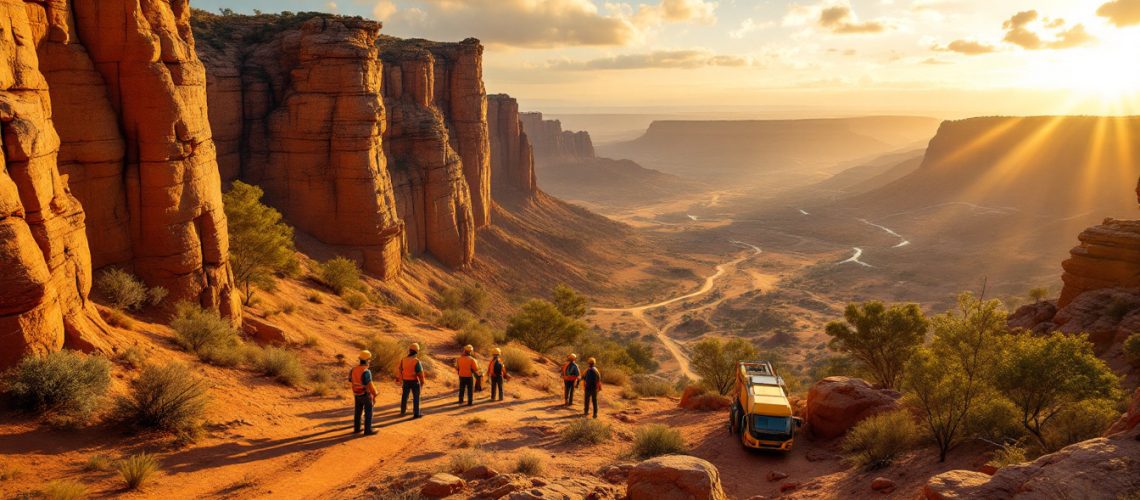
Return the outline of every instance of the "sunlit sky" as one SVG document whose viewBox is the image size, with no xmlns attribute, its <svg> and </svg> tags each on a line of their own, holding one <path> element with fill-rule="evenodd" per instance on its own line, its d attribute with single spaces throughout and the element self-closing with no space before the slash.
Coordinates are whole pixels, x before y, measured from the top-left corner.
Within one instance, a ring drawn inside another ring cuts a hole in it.
<svg viewBox="0 0 1140 500">
<path fill-rule="evenodd" d="M 843 114 L 874 112 L 938 114 L 947 117 L 985 114 L 1140 113 L 1140 0 L 842 0 L 802 1 L 754 0 L 190 0 L 194 7 L 215 11 L 224 6 L 239 11 L 315 10 L 380 19 L 388 35 L 456 41 L 474 35 L 486 44 L 484 76 L 488 92 L 513 94 L 528 108 L 560 112 L 652 112 L 709 109 L 724 111 L 786 110 L 790 113 Z"/>
</svg>

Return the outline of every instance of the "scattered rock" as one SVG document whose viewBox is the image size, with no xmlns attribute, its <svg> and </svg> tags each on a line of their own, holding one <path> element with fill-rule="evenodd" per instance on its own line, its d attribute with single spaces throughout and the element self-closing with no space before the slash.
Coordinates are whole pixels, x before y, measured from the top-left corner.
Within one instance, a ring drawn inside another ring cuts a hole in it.
<svg viewBox="0 0 1140 500">
<path fill-rule="evenodd" d="M 629 473 L 627 493 L 630 500 L 658 500 L 680 498 L 699 500 L 722 500 L 727 498 L 722 488 L 718 470 L 709 462 L 699 458 L 688 456 L 672 455 L 650 459 L 635 466 Z"/>
<path fill-rule="evenodd" d="M 767 475 L 767 481 L 772 482 L 779 481 L 787 478 L 788 474 L 782 472 L 776 471 L 770 471 Z"/>
<path fill-rule="evenodd" d="M 282 345 L 286 344 L 287 340 L 283 329 L 282 328 L 256 316 L 248 315 L 243 318 L 242 324 L 242 328 L 246 335 L 259 344 Z"/>
<path fill-rule="evenodd" d="M 496 471 L 484 465 L 480 465 L 470 469 L 463 473 L 463 479 L 468 481 L 477 480 L 484 480 L 496 477 L 500 474 Z"/>
<path fill-rule="evenodd" d="M 784 482 L 780 487 L 780 492 L 783 493 L 788 492 L 794 490 L 800 486 L 800 484 L 796 482 Z"/>
<path fill-rule="evenodd" d="M 813 437 L 825 439 L 838 438 L 859 422 L 868 417 L 899 408 L 898 399 L 902 396 L 898 392 L 882 389 L 876 389 L 864 380 L 847 377 L 827 377 L 813 385 L 808 393 L 805 409 L 808 428 Z"/>
<path fill-rule="evenodd" d="M 437 473 L 429 478 L 422 488 L 421 493 L 423 496 L 435 498 L 443 498 L 457 493 L 465 488 L 465 482 L 460 478 L 450 474 L 444 473 Z"/>
<path fill-rule="evenodd" d="M 625 483 L 628 478 L 630 472 L 634 466 L 633 464 L 615 464 L 604 467 L 599 473 L 601 477 L 611 484 L 620 484 Z"/>
<path fill-rule="evenodd" d="M 877 477 L 872 480 L 871 485 L 871 490 L 887 493 L 891 492 L 896 488 L 896 484 L 894 481 L 884 477 Z"/>
</svg>

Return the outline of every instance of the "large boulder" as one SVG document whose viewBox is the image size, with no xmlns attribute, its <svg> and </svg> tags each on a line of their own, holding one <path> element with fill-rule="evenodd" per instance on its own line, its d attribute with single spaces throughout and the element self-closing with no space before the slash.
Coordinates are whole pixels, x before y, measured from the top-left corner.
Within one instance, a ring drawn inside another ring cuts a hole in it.
<svg viewBox="0 0 1140 500">
<path fill-rule="evenodd" d="M 718 470 L 709 462 L 699 458 L 689 456 L 671 455 L 651 459 L 639 464 L 630 471 L 627 484 L 627 494 L 630 500 L 721 500 L 727 498 L 722 488 Z"/>
<path fill-rule="evenodd" d="M 421 490 L 421 495 L 432 498 L 441 498 L 453 495 L 463 490 L 466 484 L 462 479 L 453 475 L 445 473 L 437 473 L 430 478 L 423 486 Z"/>
<path fill-rule="evenodd" d="M 679 402 L 679 406 L 685 409 L 692 410 L 711 411 L 722 410 L 731 406 L 731 399 L 717 394 L 713 394 L 698 386 L 689 386 L 684 391 Z"/>
<path fill-rule="evenodd" d="M 841 437 L 851 428 L 864 419 L 877 414 L 901 408 L 898 400 L 901 396 L 898 392 L 884 389 L 876 389 L 864 380 L 846 377 L 828 377 L 814 384 L 808 392 L 805 408 L 805 417 L 810 433 L 816 438 L 831 439 Z"/>
</svg>

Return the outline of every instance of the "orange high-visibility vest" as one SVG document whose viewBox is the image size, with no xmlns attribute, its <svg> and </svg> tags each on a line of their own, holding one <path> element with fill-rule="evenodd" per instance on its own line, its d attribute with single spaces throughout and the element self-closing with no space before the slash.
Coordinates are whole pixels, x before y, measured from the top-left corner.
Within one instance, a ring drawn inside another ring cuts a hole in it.
<svg viewBox="0 0 1140 500">
<path fill-rule="evenodd" d="M 363 395 L 365 392 L 365 388 L 363 382 L 363 375 L 367 368 L 365 365 L 358 365 L 351 370 L 350 375 L 350 379 L 353 393 L 357 395 Z"/>
<path fill-rule="evenodd" d="M 578 380 L 579 376 L 577 375 L 572 375 L 568 374 L 568 369 L 571 364 L 572 363 L 568 362 L 562 368 L 562 375 L 564 380 L 573 382 Z"/>
<path fill-rule="evenodd" d="M 402 380 L 407 381 L 417 380 L 418 378 L 416 371 L 416 367 L 419 362 L 417 358 L 413 357 L 406 357 L 400 361 L 400 373 Z"/>
<path fill-rule="evenodd" d="M 460 377 L 472 377 L 476 373 L 478 369 L 476 360 L 473 357 L 464 355 L 460 357 L 457 362 L 457 369 Z"/>
</svg>

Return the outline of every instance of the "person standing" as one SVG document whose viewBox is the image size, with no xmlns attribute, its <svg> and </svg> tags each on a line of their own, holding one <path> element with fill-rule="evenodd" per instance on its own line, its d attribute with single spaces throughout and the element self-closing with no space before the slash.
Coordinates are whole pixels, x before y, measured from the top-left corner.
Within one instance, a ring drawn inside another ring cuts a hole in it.
<svg viewBox="0 0 1140 500">
<path fill-rule="evenodd" d="M 459 397 L 458 402 L 461 406 L 464 402 L 464 396 L 466 391 L 467 405 L 470 406 L 473 404 L 473 395 L 475 378 L 479 370 L 477 363 L 473 356 L 473 345 L 465 345 L 463 354 L 456 360 L 456 367 L 459 379 Z"/>
<path fill-rule="evenodd" d="M 571 406 L 573 403 L 575 388 L 580 376 L 580 371 L 579 367 L 576 363 L 577 355 L 572 353 L 568 355 L 567 362 L 562 368 L 562 377 L 564 381 L 564 406 Z"/>
<path fill-rule="evenodd" d="M 354 396 L 354 410 L 353 433 L 360 433 L 363 419 L 364 436 L 375 435 L 372 424 L 375 401 L 378 392 L 373 381 L 373 377 L 368 365 L 372 356 L 369 350 L 364 350 L 359 353 L 359 364 L 349 371 L 349 379 Z"/>
<path fill-rule="evenodd" d="M 418 343 L 412 343 L 409 347 L 408 357 L 402 359 L 399 364 L 399 373 L 402 383 L 401 412 L 402 416 L 407 414 L 407 404 L 409 395 L 413 395 L 413 419 L 421 418 L 420 405 L 421 390 L 426 380 L 422 364 L 417 358 L 420 348 Z"/>
<path fill-rule="evenodd" d="M 585 404 L 584 415 L 589 417 L 591 401 L 593 405 L 593 418 L 597 419 L 598 413 L 598 394 L 602 389 L 602 384 L 600 372 L 596 366 L 596 359 L 592 357 L 587 360 L 588 368 L 580 380 L 585 386 L 584 388 Z"/>
<path fill-rule="evenodd" d="M 490 382 L 490 401 L 496 400 L 496 389 L 499 401 L 503 401 L 503 385 L 504 379 L 509 378 L 506 367 L 501 358 L 501 348 L 495 348 L 492 352 L 493 356 L 488 365 L 487 375 Z"/>
</svg>

